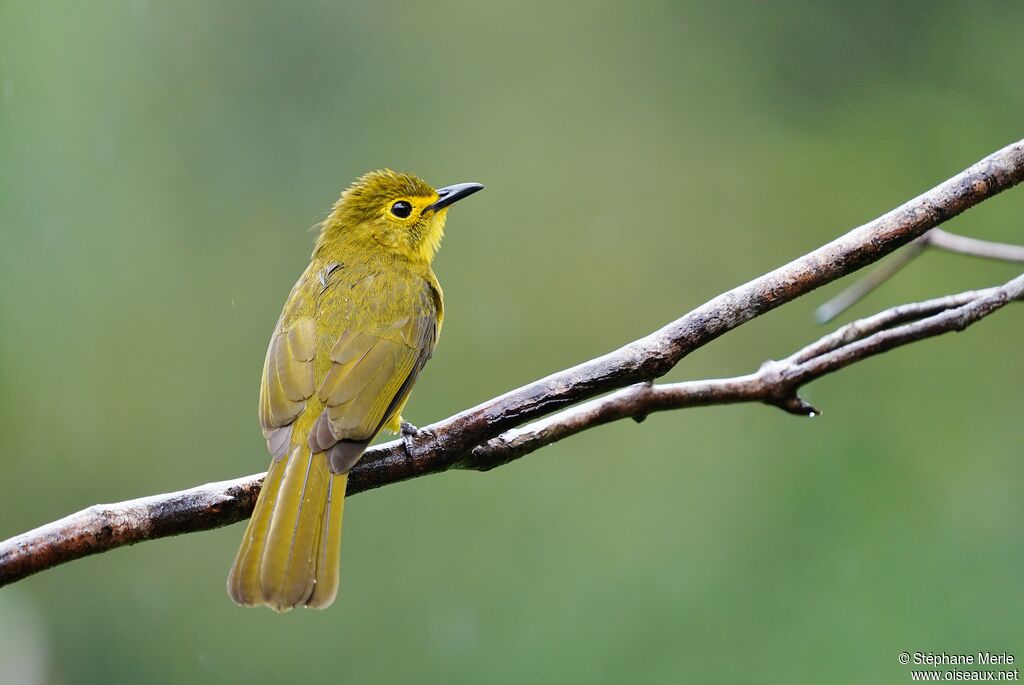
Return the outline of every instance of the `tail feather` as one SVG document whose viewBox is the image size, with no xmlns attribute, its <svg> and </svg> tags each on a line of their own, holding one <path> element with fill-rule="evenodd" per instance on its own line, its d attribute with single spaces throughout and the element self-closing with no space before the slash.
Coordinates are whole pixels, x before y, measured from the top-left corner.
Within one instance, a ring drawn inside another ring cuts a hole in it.
<svg viewBox="0 0 1024 685">
<path fill-rule="evenodd" d="M 348 473 L 331 475 L 328 490 L 326 512 L 323 518 L 323 529 L 316 569 L 316 580 L 313 592 L 306 604 L 315 608 L 326 608 L 332 604 L 337 595 L 340 579 L 340 556 L 341 534 L 345 495 Z"/>
<path fill-rule="evenodd" d="M 229 577 L 228 590 L 235 602 L 245 605 L 266 605 L 278 611 L 285 611 L 302 604 L 323 608 L 330 605 L 337 593 L 344 486 L 345 475 L 331 475 L 324 452 L 311 453 L 305 445 L 294 445 L 288 457 L 272 464 Z"/>
<path fill-rule="evenodd" d="M 290 457 L 269 531 L 261 569 L 261 585 L 265 601 L 279 611 L 304 603 L 311 593 L 315 577 L 315 562 L 319 544 L 320 522 L 326 502 L 327 486 L 326 460 L 322 454 L 311 453 L 308 448 L 296 448 Z"/>
<path fill-rule="evenodd" d="M 260 569 L 268 532 L 275 507 L 278 493 L 285 470 L 286 460 L 273 460 L 270 465 L 252 516 L 248 525 L 228 578 L 228 593 L 238 605 L 257 606 L 263 604 L 263 597 L 260 580 Z"/>
</svg>

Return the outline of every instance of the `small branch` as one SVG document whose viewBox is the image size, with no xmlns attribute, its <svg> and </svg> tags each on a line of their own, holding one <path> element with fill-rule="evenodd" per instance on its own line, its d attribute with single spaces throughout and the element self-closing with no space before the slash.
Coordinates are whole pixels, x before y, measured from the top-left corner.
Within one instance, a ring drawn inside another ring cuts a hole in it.
<svg viewBox="0 0 1024 685">
<path fill-rule="evenodd" d="M 650 413 L 693 407 L 760 401 L 797 415 L 815 416 L 821 413 L 799 397 L 799 390 L 810 382 L 847 366 L 897 347 L 923 339 L 963 329 L 997 310 L 1012 300 L 1024 298 L 1024 278 L 1023 274 L 1000 287 L 968 292 L 918 303 L 899 306 L 845 326 L 798 351 L 782 361 L 765 363 L 758 372 L 735 378 L 683 382 L 663 385 L 639 384 L 565 410 L 520 428 L 514 429 L 474 449 L 462 467 L 485 471 L 508 463 L 538 449 L 590 428 L 626 418 L 642 420 Z M 888 327 L 906 320 L 911 322 L 892 328 Z"/>
<path fill-rule="evenodd" d="M 934 228 L 899 251 L 860 279 L 818 308 L 815 313 L 815 318 L 819 324 L 828 323 L 858 302 L 879 286 L 894 276 L 915 258 L 928 248 L 934 248 L 953 253 L 1007 262 L 1024 263 L 1024 246 L 982 240 L 951 233 L 939 228 Z"/>
<path fill-rule="evenodd" d="M 368 451 L 350 475 L 349 494 L 456 467 L 486 469 L 523 455 L 526 444 L 546 445 L 579 430 L 628 415 L 637 419 L 666 407 L 760 400 L 803 415 L 815 411 L 795 394 L 801 385 L 845 365 L 909 341 L 965 326 L 999 307 L 1004 300 L 988 300 L 989 294 L 920 320 L 905 330 L 885 326 L 917 317 L 911 310 L 882 316 L 882 322 L 863 324 L 866 338 L 851 329 L 837 339 L 815 343 L 822 349 L 803 360 L 769 364 L 753 376 L 655 387 L 647 382 L 668 372 L 686 355 L 750 320 L 878 260 L 945 221 L 1024 180 L 1024 140 L 995 153 L 902 206 L 773 271 L 714 298 L 661 329 L 605 355 L 551 375 L 424 428 L 403 440 L 377 446 Z M 224 526 L 249 516 L 261 482 L 261 475 L 118 504 L 97 506 L 0 543 L 0 586 L 61 563 L 143 540 Z M 621 388 L 626 390 L 565 410 L 570 406 Z M 549 438 L 548 443 L 531 436 L 539 432 Z M 540 418 L 560 409 L 565 411 L 546 419 Z M 923 302 L 916 311 L 930 310 Z M 956 311 L 952 318 L 935 320 Z"/>
<path fill-rule="evenodd" d="M 999 292 L 1000 288 L 989 288 L 981 290 L 968 291 L 958 294 L 941 297 L 921 302 L 899 305 L 869 317 L 845 325 L 833 333 L 825 336 L 815 343 L 798 352 L 793 361 L 803 362 L 863 338 L 870 334 L 880 331 L 900 323 L 919 319 L 981 299 L 986 298 Z"/>
<path fill-rule="evenodd" d="M 928 245 L 949 252 L 1000 261 L 1024 263 L 1024 246 L 1015 245 L 977 239 L 952 233 L 938 228 L 931 230 L 927 235 Z"/>
</svg>

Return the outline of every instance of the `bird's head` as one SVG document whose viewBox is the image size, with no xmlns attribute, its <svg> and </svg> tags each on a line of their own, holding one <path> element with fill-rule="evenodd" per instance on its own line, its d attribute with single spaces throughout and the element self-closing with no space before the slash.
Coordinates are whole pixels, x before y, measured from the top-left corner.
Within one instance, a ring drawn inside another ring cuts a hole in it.
<svg viewBox="0 0 1024 685">
<path fill-rule="evenodd" d="M 317 249 L 334 242 L 361 244 L 377 250 L 382 249 L 409 260 L 430 263 L 436 253 L 442 239 L 448 208 L 451 204 L 484 188 L 479 183 L 463 183 L 435 189 L 418 177 L 385 169 L 366 173 L 344 191 L 335 205 L 331 214 L 323 223 Z"/>
</svg>

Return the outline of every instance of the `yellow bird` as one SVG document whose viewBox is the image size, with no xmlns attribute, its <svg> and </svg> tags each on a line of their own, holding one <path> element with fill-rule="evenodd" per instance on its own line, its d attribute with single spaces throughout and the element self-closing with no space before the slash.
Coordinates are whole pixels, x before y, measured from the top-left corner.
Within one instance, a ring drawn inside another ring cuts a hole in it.
<svg viewBox="0 0 1024 685">
<path fill-rule="evenodd" d="M 335 600 L 339 583 L 341 528 L 347 474 L 382 428 L 399 431 L 402 409 L 419 374 L 435 348 L 443 320 L 443 295 L 430 265 L 441 242 L 449 205 L 484 188 L 478 183 L 463 183 L 435 190 L 416 176 L 385 170 L 367 173 L 344 191 L 320 230 L 310 263 L 290 293 L 270 341 L 261 382 L 259 417 L 273 459 L 228 579 L 228 593 L 238 605 L 265 605 L 282 612 L 299 605 L 325 609 Z"/>
</svg>

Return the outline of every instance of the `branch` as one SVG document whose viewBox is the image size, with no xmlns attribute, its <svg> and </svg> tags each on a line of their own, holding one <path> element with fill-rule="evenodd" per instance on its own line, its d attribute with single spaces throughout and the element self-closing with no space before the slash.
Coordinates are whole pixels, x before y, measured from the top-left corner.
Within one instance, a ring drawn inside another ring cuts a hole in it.
<svg viewBox="0 0 1024 685">
<path fill-rule="evenodd" d="M 354 468 L 348 485 L 351 494 L 455 467 L 486 470 L 586 428 L 627 416 L 640 419 L 651 411 L 707 404 L 761 400 L 806 415 L 814 410 L 797 398 L 796 390 L 810 380 L 896 346 L 969 325 L 1019 295 L 1019 279 L 954 305 L 942 306 L 935 301 L 909 306 L 897 315 L 894 309 L 856 324 L 869 333 L 862 335 L 847 326 L 782 362 L 768 364 L 754 375 L 732 379 L 654 386 L 648 382 L 668 372 L 689 353 L 750 320 L 878 260 L 945 221 L 1024 180 L 1024 140 L 1000 150 L 902 206 L 773 271 L 714 298 L 657 331 L 605 355 L 551 375 L 428 426 L 407 438 L 371 448 Z M 0 587 L 37 572 L 77 558 L 150 539 L 214 528 L 245 519 L 251 512 L 263 477 L 259 475 L 111 505 L 98 505 L 0 543 Z M 638 382 L 644 383 L 538 421 L 543 415 Z M 907 326 L 887 327 L 897 322 L 918 319 L 929 311 L 933 313 Z"/>
</svg>

